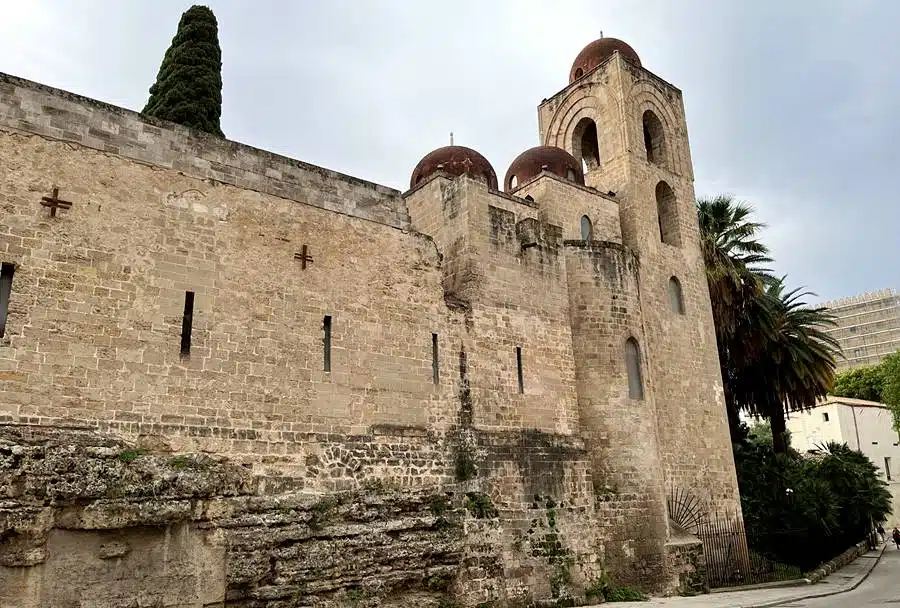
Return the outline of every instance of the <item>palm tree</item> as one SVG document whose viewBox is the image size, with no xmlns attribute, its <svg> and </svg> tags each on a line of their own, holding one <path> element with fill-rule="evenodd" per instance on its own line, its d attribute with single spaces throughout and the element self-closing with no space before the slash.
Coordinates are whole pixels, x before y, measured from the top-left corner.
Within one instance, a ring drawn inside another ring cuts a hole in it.
<svg viewBox="0 0 900 608">
<path fill-rule="evenodd" d="M 755 412 L 770 420 L 773 434 L 773 448 L 776 453 L 785 453 L 787 449 L 785 412 L 805 410 L 812 407 L 833 389 L 835 377 L 835 357 L 841 351 L 837 341 L 825 332 L 825 328 L 836 325 L 833 315 L 825 307 L 811 307 L 802 301 L 802 297 L 815 294 L 797 289 L 785 291 L 783 278 L 769 283 L 760 297 L 761 308 L 765 309 L 765 327 L 761 332 L 763 348 L 748 371 L 750 381 L 757 387 L 749 391 L 755 402 Z"/>
<path fill-rule="evenodd" d="M 704 258 L 716 332 L 730 432 L 734 443 L 740 439 L 740 411 L 770 420 L 775 453 L 786 453 L 785 412 L 810 408 L 834 386 L 834 358 L 839 349 L 837 343 L 822 330 L 835 322 L 826 309 L 808 307 L 801 299 L 810 293 L 799 290 L 785 291 L 784 278 L 776 279 L 762 265 L 772 262 L 767 247 L 755 237 L 765 225 L 749 220 L 753 211 L 748 205 L 722 195 L 698 201 L 701 247 Z"/>
<path fill-rule="evenodd" d="M 768 270 L 758 265 L 772 262 L 767 247 L 756 239 L 756 235 L 766 225 L 748 220 L 754 209 L 745 203 L 735 201 L 730 195 L 719 195 L 713 198 L 702 198 L 698 200 L 698 217 L 700 228 L 701 249 L 704 259 L 716 326 L 726 333 L 733 333 L 747 296 L 755 295 L 762 285 L 770 279 Z"/>
<path fill-rule="evenodd" d="M 701 245 L 712 307 L 729 424 L 732 440 L 737 441 L 740 435 L 740 410 L 757 413 L 752 397 L 747 395 L 748 387 L 742 372 L 759 353 L 764 343 L 766 311 L 758 298 L 771 278 L 767 270 L 759 265 L 771 263 L 767 247 L 756 239 L 756 235 L 765 225 L 749 220 L 753 210 L 749 205 L 734 200 L 731 196 L 721 195 L 712 198 L 698 199 L 698 215 Z"/>
</svg>

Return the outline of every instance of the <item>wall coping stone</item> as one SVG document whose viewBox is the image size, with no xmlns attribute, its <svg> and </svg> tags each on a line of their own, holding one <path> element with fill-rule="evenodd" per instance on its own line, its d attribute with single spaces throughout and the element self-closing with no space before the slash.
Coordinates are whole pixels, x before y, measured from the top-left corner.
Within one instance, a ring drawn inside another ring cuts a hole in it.
<svg viewBox="0 0 900 608">
<path fill-rule="evenodd" d="M 177 124 L 143 115 L 134 111 L 0 72 L 0 127 L 72 143 L 146 164 L 178 170 L 188 176 L 221 182 L 408 231 L 410 222 L 406 204 L 397 190 L 241 143 L 221 138 Z"/>
</svg>

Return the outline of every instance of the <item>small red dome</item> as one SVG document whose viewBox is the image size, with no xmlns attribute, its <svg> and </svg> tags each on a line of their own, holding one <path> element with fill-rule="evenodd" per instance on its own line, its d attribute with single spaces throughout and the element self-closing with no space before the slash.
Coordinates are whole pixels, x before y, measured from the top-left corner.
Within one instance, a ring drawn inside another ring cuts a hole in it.
<svg viewBox="0 0 900 608">
<path fill-rule="evenodd" d="M 498 183 L 496 173 L 487 159 L 476 151 L 468 147 L 451 145 L 437 149 L 426 155 L 417 165 L 412 174 L 409 188 L 413 188 L 435 172 L 442 171 L 455 176 L 466 174 L 485 180 L 491 189 L 498 189 Z"/>
<path fill-rule="evenodd" d="M 573 156 L 561 148 L 550 146 L 538 146 L 525 151 L 512 162 L 506 174 L 504 183 L 506 192 L 515 189 L 512 183 L 514 177 L 517 185 L 525 183 L 538 175 L 543 171 L 548 171 L 562 178 L 584 186 L 584 177 L 581 165 Z"/>
<path fill-rule="evenodd" d="M 635 50 L 625 42 L 615 38 L 600 38 L 587 45 L 578 55 L 573 63 L 570 73 L 570 84 L 597 67 L 613 55 L 617 51 L 628 60 L 640 67 L 641 61 Z"/>
</svg>

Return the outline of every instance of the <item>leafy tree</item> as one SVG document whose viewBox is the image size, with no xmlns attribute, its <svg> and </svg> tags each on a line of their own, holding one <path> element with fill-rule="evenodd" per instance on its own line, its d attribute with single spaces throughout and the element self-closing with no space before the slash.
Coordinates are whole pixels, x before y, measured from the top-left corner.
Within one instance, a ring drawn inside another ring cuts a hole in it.
<svg viewBox="0 0 900 608">
<path fill-rule="evenodd" d="M 767 421 L 757 420 L 752 425 L 747 427 L 745 443 L 749 443 L 757 447 L 767 448 L 771 452 L 773 445 L 773 437 L 771 429 L 771 424 Z M 789 449 L 790 447 L 790 432 L 788 431 L 785 436 Z"/>
<path fill-rule="evenodd" d="M 862 539 L 869 531 L 874 522 L 883 521 L 891 511 L 891 495 L 886 484 L 879 476 L 877 467 L 861 452 L 849 448 L 846 444 L 828 443 L 824 448 L 825 455 L 818 464 L 816 472 L 817 476 L 828 483 L 836 496 L 840 497 L 839 525 L 842 534 L 849 538 Z"/>
<path fill-rule="evenodd" d="M 222 99 L 221 56 L 216 18 L 209 7 L 194 5 L 182 15 L 177 32 L 163 59 L 155 84 L 150 89 L 150 97 L 143 111 L 145 115 L 171 121 L 219 136 L 223 136 L 220 125 Z"/>
<path fill-rule="evenodd" d="M 879 366 L 880 373 L 882 380 L 881 401 L 889 406 L 893 413 L 894 425 L 894 429 L 900 432 L 900 350 L 884 358 Z"/>
<path fill-rule="evenodd" d="M 882 386 L 883 382 L 881 366 L 864 366 L 851 369 L 837 374 L 833 394 L 840 397 L 846 397 L 880 402 L 882 398 Z"/>
</svg>

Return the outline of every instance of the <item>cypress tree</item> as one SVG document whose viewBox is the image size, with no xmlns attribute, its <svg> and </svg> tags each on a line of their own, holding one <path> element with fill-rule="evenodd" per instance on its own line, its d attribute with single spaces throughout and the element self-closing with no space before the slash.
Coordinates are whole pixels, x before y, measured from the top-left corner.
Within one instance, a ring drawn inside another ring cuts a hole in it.
<svg viewBox="0 0 900 608">
<path fill-rule="evenodd" d="M 223 137 L 220 125 L 222 96 L 221 51 L 218 40 L 217 21 L 212 11 L 206 6 L 195 5 L 182 14 L 176 34 L 162 61 L 156 81 L 149 90 L 150 97 L 144 109 L 143 114 L 177 123 Z"/>
</svg>

